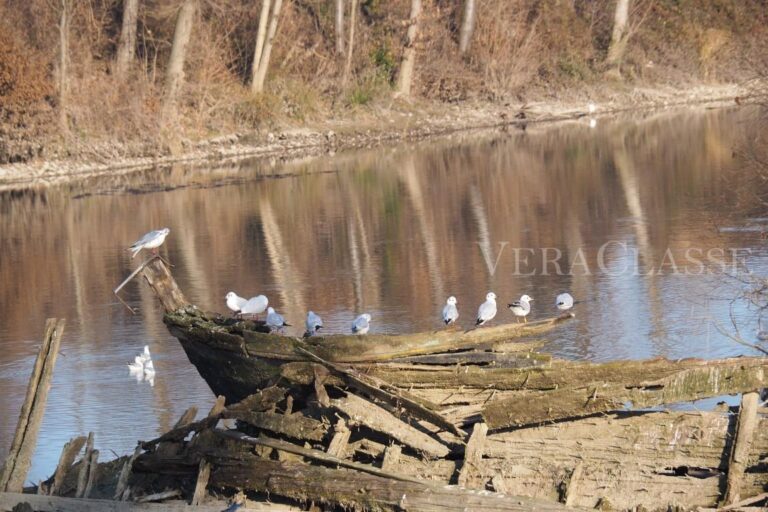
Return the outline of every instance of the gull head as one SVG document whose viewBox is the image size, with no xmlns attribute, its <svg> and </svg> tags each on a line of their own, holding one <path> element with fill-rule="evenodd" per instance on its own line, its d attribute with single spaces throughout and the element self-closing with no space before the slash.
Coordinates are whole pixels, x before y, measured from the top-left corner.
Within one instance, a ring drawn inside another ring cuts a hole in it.
<svg viewBox="0 0 768 512">
<path fill-rule="evenodd" d="M 229 300 L 232 299 L 236 298 L 238 296 L 234 293 L 236 292 L 229 291 L 225 296 L 225 299 Z"/>
<path fill-rule="evenodd" d="M 491 301 L 495 301 L 497 297 L 495 293 L 491 292 L 489 292 L 486 296 L 486 300 Z"/>
<path fill-rule="evenodd" d="M 268 314 L 274 314 L 275 312 L 275 311 L 273 307 L 269 307 L 267 310 Z"/>
<path fill-rule="evenodd" d="M 453 296 L 450 296 L 447 300 L 447 304 L 451 305 L 455 305 L 457 303 L 457 299 Z"/>
<path fill-rule="evenodd" d="M 524 295 L 520 297 L 520 302 L 530 302 L 535 300 L 527 295 Z"/>
<path fill-rule="evenodd" d="M 165 236 L 169 234 L 170 230 L 169 228 L 164 228 L 161 230 L 161 234 Z"/>
<path fill-rule="evenodd" d="M 366 313 L 366 314 L 361 315 L 366 321 L 370 322 L 372 317 L 371 316 L 371 315 Z"/>
</svg>

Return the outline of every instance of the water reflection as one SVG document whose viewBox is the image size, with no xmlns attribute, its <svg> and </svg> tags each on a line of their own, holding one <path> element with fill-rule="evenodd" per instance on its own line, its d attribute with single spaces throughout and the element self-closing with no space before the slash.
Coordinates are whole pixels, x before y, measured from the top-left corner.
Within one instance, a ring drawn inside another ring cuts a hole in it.
<svg viewBox="0 0 768 512">
<path fill-rule="evenodd" d="M 124 299 L 141 313 L 132 317 L 110 294 L 136 263 L 124 248 L 149 228 L 171 227 L 164 249 L 187 296 L 203 308 L 225 311 L 223 296 L 230 289 L 248 297 L 263 292 L 299 334 L 308 308 L 322 315 L 328 332 L 346 332 L 357 313 L 373 313 L 372 332 L 401 332 L 438 328 L 440 311 L 448 294 L 459 298 L 460 323 L 468 326 L 488 290 L 496 291 L 501 303 L 526 293 L 536 298 L 531 319 L 554 314 L 554 296 L 566 289 L 583 302 L 575 308 L 579 320 L 551 336 L 548 349 L 564 357 L 597 360 L 654 357 L 718 357 L 747 353 L 712 329 L 710 318 L 727 325 L 732 310 L 737 321 L 748 322 L 751 312 L 729 302 L 738 292 L 738 283 L 715 274 L 685 275 L 700 268 L 685 257 L 690 248 L 748 247 L 756 250 L 750 261 L 753 268 L 766 268 L 758 233 L 714 228 L 739 218 L 731 212 L 733 182 L 722 178 L 735 166 L 731 150 L 757 130 L 746 112 L 713 111 L 680 115 L 663 114 L 641 121 L 601 120 L 592 130 L 584 122 L 555 129 L 529 128 L 526 132 L 462 135 L 443 141 L 289 163 L 257 161 L 199 169 L 174 167 L 163 176 L 164 192 L 146 186 L 144 174 L 109 177 L 59 188 L 0 195 L 0 387 L 0 451 L 7 450 L 45 317 L 57 316 L 69 319 L 31 477 L 38 480 L 51 472 L 62 444 L 72 435 L 94 430 L 101 451 L 129 452 L 136 439 L 147 439 L 170 426 L 188 405 L 207 406 L 214 398 L 162 324 L 160 307 L 146 286 L 137 284 L 126 287 Z M 146 343 L 150 345 L 158 369 L 154 387 L 133 381 L 125 366 Z M 503 308 L 496 321 L 513 321 L 512 314 Z M 673 273 L 668 253 L 681 273 Z M 598 271 L 600 260 L 609 272 Z"/>
</svg>

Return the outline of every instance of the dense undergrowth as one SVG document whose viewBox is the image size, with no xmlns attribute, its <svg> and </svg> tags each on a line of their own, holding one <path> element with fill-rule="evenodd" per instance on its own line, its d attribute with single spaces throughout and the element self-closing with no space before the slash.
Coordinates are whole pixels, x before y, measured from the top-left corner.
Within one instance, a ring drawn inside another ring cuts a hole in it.
<svg viewBox="0 0 768 512">
<path fill-rule="evenodd" d="M 486 102 L 504 104 L 532 101 L 562 101 L 601 97 L 639 85 L 683 88 L 700 83 L 745 82 L 760 73 L 768 48 L 768 11 L 763 0 L 634 0 L 630 18 L 630 38 L 618 81 L 606 78 L 605 58 L 610 40 L 615 2 L 611 0 L 478 0 L 476 29 L 468 53 L 460 55 L 457 41 L 462 12 L 460 0 L 424 0 L 414 79 L 414 101 L 436 104 Z M 125 154 L 146 154 L 166 150 L 160 118 L 164 79 L 178 8 L 177 2 L 146 0 L 140 1 L 136 58 L 128 76 L 119 79 L 112 73 L 122 18 L 122 0 L 96 0 L 71 3 L 68 62 L 69 78 L 63 115 L 59 87 L 59 2 L 0 0 L 0 162 L 21 161 L 36 157 L 76 155 L 105 148 Z M 344 56 L 335 51 L 333 0 L 285 0 L 264 93 L 252 94 L 247 86 L 261 2 L 242 0 L 201 0 L 187 59 L 182 97 L 181 137 L 196 140 L 230 132 L 312 123 L 331 118 L 352 118 L 367 111 L 390 108 L 404 42 L 410 0 L 361 0 L 352 59 L 352 78 L 342 87 Z"/>
</svg>

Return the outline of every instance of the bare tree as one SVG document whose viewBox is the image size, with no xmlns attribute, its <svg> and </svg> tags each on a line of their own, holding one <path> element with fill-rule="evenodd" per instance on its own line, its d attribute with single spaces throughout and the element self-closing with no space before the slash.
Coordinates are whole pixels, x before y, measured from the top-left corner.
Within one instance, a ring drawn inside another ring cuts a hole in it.
<svg viewBox="0 0 768 512">
<path fill-rule="evenodd" d="M 115 69 L 115 74 L 120 77 L 124 76 L 133 62 L 135 54 L 137 25 L 139 0 L 124 0 L 122 26 L 117 54 Z"/>
<path fill-rule="evenodd" d="M 421 11 L 422 0 L 411 0 L 411 8 L 405 48 L 398 77 L 397 95 L 410 96 L 413 71 L 415 63 L 415 56 L 416 50 L 415 46 L 418 35 L 418 21 Z"/>
<path fill-rule="evenodd" d="M 345 87 L 348 81 L 351 70 L 354 41 L 356 15 L 358 0 L 351 0 L 349 37 L 346 61 L 342 81 L 342 87 Z"/>
<path fill-rule="evenodd" d="M 629 33 L 628 24 L 630 4 L 630 0 L 617 0 L 614 18 L 614 23 L 611 40 L 606 61 L 610 72 L 618 73 L 618 69 L 624 54 Z"/>
<path fill-rule="evenodd" d="M 67 112 L 68 108 L 69 75 L 69 40 L 70 8 L 70 0 L 61 0 L 61 8 L 59 28 L 59 104 L 60 128 L 63 135 L 66 136 L 68 132 L 68 116 Z"/>
<path fill-rule="evenodd" d="M 259 67 L 263 52 L 264 45 L 266 38 L 267 26 L 271 4 L 271 0 L 262 0 L 262 6 L 259 21 L 256 45 L 252 64 L 251 77 L 251 82 L 252 90 L 256 92 L 255 88 Z"/>
<path fill-rule="evenodd" d="M 344 18 L 345 0 L 335 0 L 335 25 L 336 47 L 336 52 L 340 55 L 344 55 Z"/>
<path fill-rule="evenodd" d="M 476 15 L 476 0 L 465 0 L 464 5 L 464 9 L 459 41 L 459 52 L 463 55 L 469 50 L 474 31 Z"/>
<path fill-rule="evenodd" d="M 270 59 L 274 38 L 277 32 L 279 16 L 283 0 L 275 0 L 269 21 L 269 27 L 266 39 L 264 43 L 263 50 L 259 60 L 259 64 L 251 86 L 253 92 L 262 92 Z"/>
<path fill-rule="evenodd" d="M 184 80 L 184 69 L 187 47 L 191 37 L 197 6 L 197 0 L 184 0 L 178 14 L 166 77 L 166 93 L 163 110 L 163 116 L 166 121 L 176 116 L 176 106 L 178 95 Z"/>
</svg>

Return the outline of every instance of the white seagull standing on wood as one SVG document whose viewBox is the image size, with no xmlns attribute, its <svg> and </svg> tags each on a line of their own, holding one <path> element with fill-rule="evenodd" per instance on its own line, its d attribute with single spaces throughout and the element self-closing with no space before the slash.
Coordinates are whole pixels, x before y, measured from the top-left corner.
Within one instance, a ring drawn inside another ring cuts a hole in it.
<svg viewBox="0 0 768 512">
<path fill-rule="evenodd" d="M 258 315 L 262 314 L 266 310 L 269 303 L 268 298 L 264 295 L 258 295 L 247 300 L 245 304 L 240 308 L 240 314 L 244 316 L 256 316 L 258 319 Z M 269 310 L 274 311 L 270 307 Z"/>
<path fill-rule="evenodd" d="M 235 314 L 240 314 L 242 309 L 246 304 L 249 301 L 245 298 L 238 296 L 235 292 L 231 291 L 226 294 L 225 298 L 227 307 Z"/>
<path fill-rule="evenodd" d="M 527 295 L 522 295 L 519 301 L 513 302 L 508 305 L 508 307 L 513 313 L 517 318 L 522 317 L 527 324 L 527 315 L 531 312 L 531 307 L 530 303 L 533 299 Z"/>
<path fill-rule="evenodd" d="M 266 324 L 271 330 L 281 330 L 285 326 L 289 326 L 291 325 L 286 323 L 282 315 L 278 314 L 272 307 L 269 307 L 267 311 Z"/>
<path fill-rule="evenodd" d="M 558 310 L 562 311 L 566 311 L 572 308 L 574 304 L 574 300 L 572 296 L 568 293 L 562 293 L 557 296 L 555 303 Z"/>
<path fill-rule="evenodd" d="M 477 315 L 476 326 L 481 326 L 495 317 L 497 312 L 496 298 L 496 294 L 492 292 L 489 292 L 486 297 L 486 301 L 480 305 Z"/>
<path fill-rule="evenodd" d="M 157 257 L 158 253 L 157 248 L 164 243 L 166 236 L 170 233 L 170 228 L 164 228 L 160 230 L 155 230 L 145 234 L 138 240 L 131 245 L 128 250 L 132 252 L 132 258 L 136 256 L 142 249 L 151 249 L 153 254 Z"/>
<path fill-rule="evenodd" d="M 306 323 L 306 335 L 311 336 L 317 333 L 323 327 L 323 323 L 321 317 L 313 312 L 314 311 L 309 311 L 307 316 Z"/>
<path fill-rule="evenodd" d="M 358 316 L 353 322 L 351 328 L 353 334 L 363 335 L 368 333 L 370 327 L 371 315 L 366 313 Z"/>
<path fill-rule="evenodd" d="M 458 310 L 456 304 L 457 304 L 457 300 L 454 296 L 450 296 L 447 300 L 445 305 L 442 311 L 442 318 L 445 325 L 455 323 L 459 316 Z"/>
</svg>

